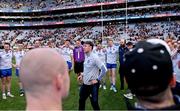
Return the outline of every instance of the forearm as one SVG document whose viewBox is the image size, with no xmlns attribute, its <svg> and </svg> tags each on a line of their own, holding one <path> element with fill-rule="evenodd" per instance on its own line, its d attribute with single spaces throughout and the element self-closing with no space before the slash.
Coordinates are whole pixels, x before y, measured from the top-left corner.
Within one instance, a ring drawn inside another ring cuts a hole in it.
<svg viewBox="0 0 180 111">
<path fill-rule="evenodd" d="M 107 71 L 107 67 L 106 69 L 105 65 L 103 65 L 101 66 L 101 70 L 100 74 L 97 79 L 100 81 L 106 73 Z"/>
</svg>

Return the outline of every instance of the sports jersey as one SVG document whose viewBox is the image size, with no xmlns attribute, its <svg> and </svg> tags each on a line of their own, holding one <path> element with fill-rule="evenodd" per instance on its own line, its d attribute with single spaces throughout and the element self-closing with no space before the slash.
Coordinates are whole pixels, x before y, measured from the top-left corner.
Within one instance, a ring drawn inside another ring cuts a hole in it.
<svg viewBox="0 0 180 111">
<path fill-rule="evenodd" d="M 71 62 L 71 57 L 73 53 L 73 52 L 70 48 L 64 47 L 60 49 L 60 52 L 63 56 L 65 60 Z"/>
<path fill-rule="evenodd" d="M 12 58 L 13 56 L 12 51 L 7 51 L 9 52 L 2 51 L 0 54 L 0 69 L 11 69 L 12 67 Z"/>
<path fill-rule="evenodd" d="M 103 63 L 106 63 L 106 51 L 102 49 L 100 50 L 96 50 L 96 48 L 93 52 L 98 56 Z"/>
<path fill-rule="evenodd" d="M 23 51 L 18 51 L 13 53 L 14 57 L 15 55 L 16 65 L 18 65 L 19 66 L 22 59 L 25 54 L 25 51 L 21 50 Z M 19 69 L 19 67 L 16 68 Z"/>
<path fill-rule="evenodd" d="M 106 48 L 107 58 L 107 63 L 112 64 L 116 64 L 117 60 L 118 50 L 118 48 L 114 46 L 110 47 L 108 47 Z"/>
<path fill-rule="evenodd" d="M 73 57 L 75 62 L 80 62 L 84 61 L 85 56 L 84 55 L 84 51 L 82 46 L 78 47 L 75 47 L 73 51 Z"/>
<path fill-rule="evenodd" d="M 179 84 L 180 82 L 180 54 L 178 51 L 177 53 L 172 59 L 173 67 L 174 73 L 176 77 L 176 80 Z"/>
</svg>

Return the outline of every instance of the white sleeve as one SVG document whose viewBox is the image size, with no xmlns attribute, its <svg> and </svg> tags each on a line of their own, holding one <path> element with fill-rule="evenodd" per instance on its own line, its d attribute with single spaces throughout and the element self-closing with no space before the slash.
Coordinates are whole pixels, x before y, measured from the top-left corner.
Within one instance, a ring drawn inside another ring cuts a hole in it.
<svg viewBox="0 0 180 111">
<path fill-rule="evenodd" d="M 101 71 L 97 79 L 100 80 L 101 80 L 104 75 L 106 74 L 107 70 L 107 69 L 104 63 L 101 61 L 100 60 L 98 57 L 95 58 L 96 64 Z"/>
</svg>

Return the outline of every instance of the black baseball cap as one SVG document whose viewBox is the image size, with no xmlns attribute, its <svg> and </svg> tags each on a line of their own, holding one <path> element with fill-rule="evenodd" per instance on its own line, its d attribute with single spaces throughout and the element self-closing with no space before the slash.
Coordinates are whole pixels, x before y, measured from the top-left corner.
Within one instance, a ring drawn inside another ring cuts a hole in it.
<svg viewBox="0 0 180 111">
<path fill-rule="evenodd" d="M 159 39 L 149 39 L 151 40 L 142 41 L 138 42 L 135 46 L 134 49 L 127 53 L 125 55 L 123 72 L 125 76 L 129 88 L 132 92 L 138 96 L 153 96 L 165 90 L 168 86 L 173 76 L 173 68 L 170 53 L 170 49 L 167 44 L 163 41 Z"/>
</svg>

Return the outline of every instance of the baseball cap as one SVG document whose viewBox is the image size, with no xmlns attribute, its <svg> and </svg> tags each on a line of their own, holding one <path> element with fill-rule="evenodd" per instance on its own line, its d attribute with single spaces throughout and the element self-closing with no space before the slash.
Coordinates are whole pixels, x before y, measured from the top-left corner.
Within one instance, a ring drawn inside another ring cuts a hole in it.
<svg viewBox="0 0 180 111">
<path fill-rule="evenodd" d="M 157 94 L 165 90 L 168 86 L 173 76 L 173 70 L 172 63 L 170 55 L 170 49 L 167 44 L 163 40 L 157 39 L 152 39 L 150 40 L 142 41 L 138 42 L 132 50 L 125 54 L 125 58 L 123 68 L 123 72 L 125 76 L 129 88 L 132 92 L 133 93 L 139 96 L 152 96 Z"/>
</svg>

